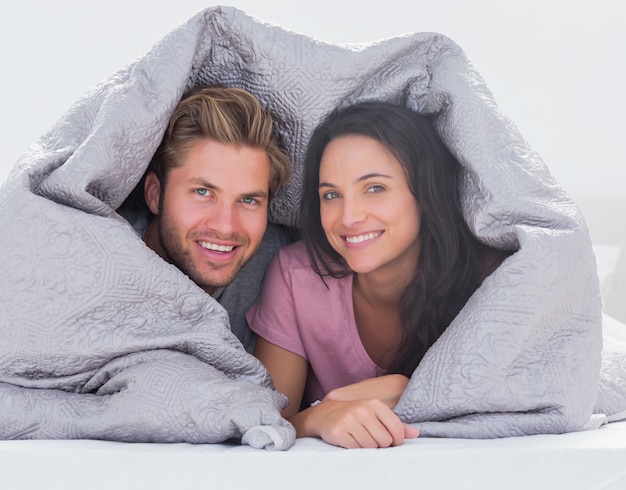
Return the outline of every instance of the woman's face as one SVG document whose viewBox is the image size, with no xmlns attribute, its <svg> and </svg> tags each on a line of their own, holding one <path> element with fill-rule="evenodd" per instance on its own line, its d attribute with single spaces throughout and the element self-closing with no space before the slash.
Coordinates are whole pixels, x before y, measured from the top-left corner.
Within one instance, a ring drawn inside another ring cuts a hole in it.
<svg viewBox="0 0 626 490">
<path fill-rule="evenodd" d="M 390 151 L 380 142 L 370 137 L 359 135 L 346 135 L 333 140 L 324 150 L 321 161 L 319 179 L 319 188 L 321 223 L 327 238 L 334 250 L 342 256 L 353 271 L 361 274 L 374 273 L 388 275 L 392 280 L 397 274 L 414 275 L 420 248 L 419 236 L 421 209 L 410 189 L 403 168 Z"/>
</svg>

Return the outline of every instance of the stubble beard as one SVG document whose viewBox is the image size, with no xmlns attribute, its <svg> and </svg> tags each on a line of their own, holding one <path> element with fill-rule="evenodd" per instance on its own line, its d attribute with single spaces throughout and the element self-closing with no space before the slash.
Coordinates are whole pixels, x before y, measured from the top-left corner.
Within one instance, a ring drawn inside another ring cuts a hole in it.
<svg viewBox="0 0 626 490">
<path fill-rule="evenodd" d="M 164 216 L 159 217 L 158 235 L 162 250 L 168 255 L 168 261 L 177 267 L 201 288 L 211 294 L 217 289 L 231 283 L 242 268 L 249 260 L 252 255 L 247 258 L 244 253 L 238 255 L 235 262 L 221 263 L 216 264 L 209 261 L 202 261 L 202 268 L 195 262 L 191 252 L 184 242 L 177 238 L 176 230 Z M 249 248 L 249 240 L 238 237 L 221 237 L 213 232 L 202 236 L 205 240 L 210 237 L 231 240 L 240 243 L 240 247 Z M 231 269 L 224 277 L 223 273 L 224 269 Z"/>
</svg>

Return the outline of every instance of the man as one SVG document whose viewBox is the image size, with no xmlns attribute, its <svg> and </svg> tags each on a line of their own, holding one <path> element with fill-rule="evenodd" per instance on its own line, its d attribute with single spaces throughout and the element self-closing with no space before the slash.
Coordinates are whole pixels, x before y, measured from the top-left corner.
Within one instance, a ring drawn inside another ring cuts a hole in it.
<svg viewBox="0 0 626 490">
<path fill-rule="evenodd" d="M 149 247 L 167 261 L 175 265 L 222 305 L 228 312 L 232 331 L 241 341 L 248 352 L 254 349 L 254 335 L 249 329 L 244 315 L 258 297 L 265 268 L 278 249 L 292 240 L 284 227 L 266 224 L 269 201 L 278 187 L 286 183 L 290 175 L 290 162 L 279 146 L 270 115 L 251 94 L 241 89 L 220 87 L 196 88 L 184 96 L 172 115 L 162 142 L 153 159 L 143 181 L 144 198 L 149 211 L 133 215 L 128 209 L 119 211 L 130 221 Z"/>
</svg>

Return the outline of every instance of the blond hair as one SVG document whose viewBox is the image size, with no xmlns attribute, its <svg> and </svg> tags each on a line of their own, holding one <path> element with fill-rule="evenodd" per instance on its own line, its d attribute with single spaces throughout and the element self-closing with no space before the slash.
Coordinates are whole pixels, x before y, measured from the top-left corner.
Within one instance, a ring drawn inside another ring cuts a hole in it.
<svg viewBox="0 0 626 490">
<path fill-rule="evenodd" d="M 150 166 L 165 187 L 170 169 L 180 166 L 182 160 L 194 143 L 203 138 L 209 138 L 221 143 L 238 147 L 244 146 L 264 150 L 268 155 L 270 166 L 269 194 L 271 198 L 279 186 L 286 184 L 291 174 L 290 160 L 282 149 L 277 135 L 273 129 L 273 123 L 271 115 L 252 94 L 242 89 L 215 86 L 195 88 L 185 94 L 172 114 L 162 142 L 153 159 Z"/>
</svg>

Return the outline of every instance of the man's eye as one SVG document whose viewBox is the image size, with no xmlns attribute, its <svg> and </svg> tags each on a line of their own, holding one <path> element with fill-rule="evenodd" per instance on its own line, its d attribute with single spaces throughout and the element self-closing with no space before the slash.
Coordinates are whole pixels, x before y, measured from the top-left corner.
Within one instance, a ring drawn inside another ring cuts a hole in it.
<svg viewBox="0 0 626 490">
<path fill-rule="evenodd" d="M 253 204 L 257 203 L 257 200 L 255 198 L 249 197 L 245 197 L 241 199 L 244 204 Z"/>
<path fill-rule="evenodd" d="M 209 194 L 209 190 L 205 188 L 200 188 L 195 190 L 196 193 L 201 196 L 206 196 Z"/>
</svg>

